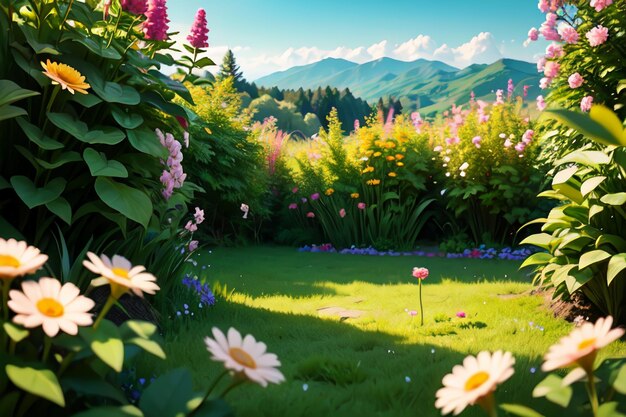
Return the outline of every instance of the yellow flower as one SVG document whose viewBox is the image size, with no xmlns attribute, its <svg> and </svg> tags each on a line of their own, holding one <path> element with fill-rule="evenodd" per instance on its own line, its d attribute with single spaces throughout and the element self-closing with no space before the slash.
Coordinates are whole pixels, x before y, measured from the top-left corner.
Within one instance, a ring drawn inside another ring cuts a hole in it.
<svg viewBox="0 0 626 417">
<path fill-rule="evenodd" d="M 359 193 L 352 193 L 351 196 L 351 198 L 355 199 L 359 198 L 360 194 L 359 196 Z"/>
<path fill-rule="evenodd" d="M 381 181 L 378 179 L 370 179 L 372 180 L 368 180 L 367 183 L 369 185 L 374 185 L 372 186 L 379 185 Z"/>
<path fill-rule="evenodd" d="M 394 172 L 389 172 L 388 175 L 390 177 L 395 177 L 398 175 Z"/>
<path fill-rule="evenodd" d="M 388 155 L 386 158 L 387 161 L 391 161 L 395 160 L 395 157 L 391 155 Z"/>
<path fill-rule="evenodd" d="M 334 193 L 334 189 L 330 188 L 326 190 L 325 193 L 328 196 L 332 195 Z"/>
<path fill-rule="evenodd" d="M 404 155 L 402 154 L 396 154 L 395 157 L 397 160 L 400 160 L 404 158 Z"/>
<path fill-rule="evenodd" d="M 404 165 L 404 163 L 402 162 L 398 162 L 395 164 L 399 167 L 405 166 Z"/>
<path fill-rule="evenodd" d="M 374 171 L 374 167 L 370 166 L 366 167 L 362 172 L 363 174 L 367 173 L 372 172 Z"/>
<path fill-rule="evenodd" d="M 392 149 L 396 147 L 396 143 L 391 141 L 389 141 L 386 143 L 386 147 L 389 149 Z"/>
<path fill-rule="evenodd" d="M 91 86 L 85 82 L 85 77 L 75 69 L 65 64 L 52 62 L 48 59 L 46 63 L 40 62 L 45 71 L 42 73 L 52 80 L 52 84 L 60 85 L 62 89 L 67 89 L 72 95 L 75 91 L 84 94 L 88 94 L 86 90 Z"/>
<path fill-rule="evenodd" d="M 382 155 L 383 154 L 379 151 L 375 152 L 373 155 L 374 157 L 378 157 Z"/>
</svg>

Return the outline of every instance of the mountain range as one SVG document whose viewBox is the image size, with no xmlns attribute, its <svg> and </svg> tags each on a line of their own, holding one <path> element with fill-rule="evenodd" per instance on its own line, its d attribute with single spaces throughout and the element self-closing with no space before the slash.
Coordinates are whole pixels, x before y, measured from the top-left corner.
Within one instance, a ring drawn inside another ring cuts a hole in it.
<svg viewBox="0 0 626 417">
<path fill-rule="evenodd" d="M 417 109 L 427 115 L 448 109 L 453 103 L 460 104 L 468 102 L 473 91 L 478 99 L 489 101 L 495 100 L 495 90 L 502 89 L 506 92 L 508 80 L 513 79 L 516 95 L 522 95 L 524 85 L 528 85 L 528 100 L 533 100 L 540 94 L 539 83 L 541 77 L 535 65 L 527 62 L 510 59 L 501 59 L 491 64 L 473 64 L 463 69 L 459 69 L 439 61 L 432 61 L 421 59 L 409 62 L 385 58 L 361 64 L 342 59 L 328 58 L 308 65 L 294 67 L 259 78 L 255 82 L 258 86 L 297 90 L 298 88 L 311 89 L 329 86 L 341 89 L 349 88 L 354 95 L 363 98 L 373 105 L 380 98 L 393 97 L 400 100 L 404 109 L 412 110 Z"/>
</svg>

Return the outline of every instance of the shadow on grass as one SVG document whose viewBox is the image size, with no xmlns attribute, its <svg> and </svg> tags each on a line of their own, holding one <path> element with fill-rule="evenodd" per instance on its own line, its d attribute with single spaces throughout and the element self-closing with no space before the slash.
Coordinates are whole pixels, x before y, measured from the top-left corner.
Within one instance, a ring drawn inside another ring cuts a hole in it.
<svg viewBox="0 0 626 417">
<path fill-rule="evenodd" d="M 168 335 L 166 347 L 168 358 L 166 362 L 151 360 L 141 365 L 144 370 L 162 372 L 170 368 L 185 366 L 193 370 L 197 387 L 207 387 L 222 369 L 220 365 L 211 361 L 203 343 L 204 337 L 211 334 L 213 325 L 225 332 L 230 327 L 235 327 L 243 334 L 253 334 L 257 339 L 266 343 L 269 351 L 277 354 L 282 363 L 281 369 L 287 379 L 285 383 L 265 389 L 251 385 L 244 386 L 228 395 L 227 400 L 234 406 L 238 416 L 309 416 L 387 416 L 391 417 L 416 416 L 428 417 L 441 415 L 434 407 L 435 393 L 441 386 L 441 379 L 454 365 L 462 363 L 465 353 L 427 344 L 408 344 L 403 337 L 373 330 L 362 330 L 349 321 L 341 322 L 337 319 L 321 319 L 314 316 L 287 314 L 221 301 L 217 306 L 192 320 L 181 320 L 174 333 Z M 501 386 L 497 395 L 499 399 L 533 406 L 531 391 L 543 376 L 530 372 L 529 358 L 517 357 L 516 376 Z M 483 415 L 481 410 L 472 409 L 462 415 L 471 417 Z M 407 332 L 420 331 L 416 324 L 407 326 Z M 460 337 L 450 333 L 441 337 Z M 557 415 L 553 409 L 548 415 Z M 484 347 L 489 348 L 489 343 L 485 341 Z"/>
</svg>

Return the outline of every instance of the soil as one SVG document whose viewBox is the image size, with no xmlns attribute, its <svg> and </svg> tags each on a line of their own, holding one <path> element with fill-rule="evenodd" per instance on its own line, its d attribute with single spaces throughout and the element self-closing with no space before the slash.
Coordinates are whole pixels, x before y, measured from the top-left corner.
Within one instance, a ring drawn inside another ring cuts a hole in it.
<svg viewBox="0 0 626 417">
<path fill-rule="evenodd" d="M 554 317 L 561 318 L 571 322 L 576 322 L 582 319 L 586 321 L 594 322 L 599 318 L 605 315 L 581 294 L 577 293 L 573 294 L 569 301 L 564 301 L 559 298 L 553 300 L 554 289 L 537 289 L 531 291 L 531 294 L 543 296 L 545 305 L 553 311 Z"/>
</svg>

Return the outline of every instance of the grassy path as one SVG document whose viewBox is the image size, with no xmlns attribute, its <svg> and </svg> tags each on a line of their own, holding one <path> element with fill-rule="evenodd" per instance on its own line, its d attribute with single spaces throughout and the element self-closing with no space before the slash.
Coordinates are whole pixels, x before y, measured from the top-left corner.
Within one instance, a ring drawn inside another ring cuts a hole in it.
<svg viewBox="0 0 626 417">
<path fill-rule="evenodd" d="M 214 250 L 200 255 L 195 273 L 211 282 L 226 286 L 232 295 L 205 314 L 177 318 L 179 330 L 168 336 L 167 345 L 168 362 L 150 362 L 142 365 L 161 371 L 171 367 L 187 366 L 194 370 L 197 384 L 205 387 L 220 370 L 220 365 L 211 362 L 202 340 L 214 325 L 226 331 L 230 325 L 267 343 L 268 350 L 279 355 L 287 383 L 265 389 L 250 384 L 229 394 L 228 400 L 242 416 L 438 416 L 433 397 L 444 375 L 468 354 L 475 354 L 482 350 L 511 350 L 517 358 L 516 375 L 498 391 L 498 399 L 529 404 L 531 390 L 543 377 L 540 370 L 541 358 L 549 346 L 571 330 L 571 324 L 553 318 L 540 297 L 528 295 L 530 279 L 516 270 L 520 262 L 505 261 L 404 257 L 371 257 L 329 254 L 299 253 L 289 248 L 239 248 Z M 432 273 L 424 282 L 425 326 L 419 326 L 419 317 L 410 315 L 411 310 L 419 311 L 418 288 L 410 273 L 413 266 L 426 266 Z M 606 353 L 615 355 L 626 346 L 615 343 Z M 456 318 L 456 312 L 465 311 L 467 318 Z M 480 415 L 477 409 L 463 415 Z"/>
</svg>

